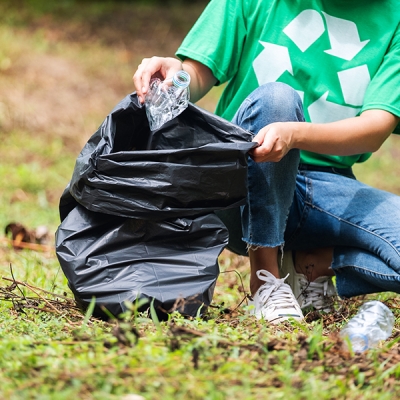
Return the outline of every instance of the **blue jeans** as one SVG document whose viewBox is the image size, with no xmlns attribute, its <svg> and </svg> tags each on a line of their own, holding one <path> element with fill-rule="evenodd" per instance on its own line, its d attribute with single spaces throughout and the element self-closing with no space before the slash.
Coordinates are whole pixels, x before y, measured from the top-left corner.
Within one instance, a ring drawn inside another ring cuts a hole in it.
<svg viewBox="0 0 400 400">
<path fill-rule="evenodd" d="M 293 149 L 279 162 L 256 163 L 249 157 L 247 204 L 240 209 L 228 210 L 217 213 L 229 229 L 230 237 L 228 248 L 239 255 L 247 255 L 247 246 L 280 247 L 290 250 L 303 250 L 327 247 L 334 247 L 332 267 L 335 274 L 338 294 L 344 297 L 387 291 L 400 292 L 400 197 L 368 186 L 356 180 L 351 169 L 317 167 L 299 164 L 299 150 Z M 275 121 L 304 121 L 302 103 L 297 93 L 287 85 L 280 83 L 269 83 L 258 88 L 247 97 L 232 121 L 250 132 L 256 133 L 263 127 Z"/>
</svg>

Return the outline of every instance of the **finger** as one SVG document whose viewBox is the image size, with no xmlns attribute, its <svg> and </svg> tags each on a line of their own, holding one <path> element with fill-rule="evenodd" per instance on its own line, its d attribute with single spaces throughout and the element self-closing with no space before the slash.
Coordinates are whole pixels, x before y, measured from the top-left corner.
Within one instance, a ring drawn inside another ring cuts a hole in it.
<svg viewBox="0 0 400 400">
<path fill-rule="evenodd" d="M 274 134 L 274 131 L 269 128 L 271 127 L 263 127 L 258 133 L 255 137 L 256 141 L 261 145 L 257 148 L 257 153 L 261 154 L 264 153 L 266 154 L 271 152 L 275 144 L 276 140 L 276 138 Z"/>
<path fill-rule="evenodd" d="M 161 75 L 161 80 L 165 80 L 165 74 L 163 66 L 163 62 L 165 62 L 164 58 L 154 56 L 146 62 L 142 69 L 141 84 L 142 82 L 141 92 L 145 95 L 148 91 L 151 78 L 156 74 Z"/>
<path fill-rule="evenodd" d="M 265 153 L 265 152 L 258 149 L 253 149 L 253 153 L 251 153 L 251 156 L 254 161 L 258 163 L 259 162 L 275 161 L 272 153 Z"/>
<path fill-rule="evenodd" d="M 262 129 L 253 137 L 252 142 L 258 143 L 258 146 L 250 150 L 249 154 L 253 158 L 254 162 L 255 160 L 257 163 L 260 158 L 262 153 L 260 147 L 262 146 L 264 139 L 265 133 L 265 129 Z"/>
<path fill-rule="evenodd" d="M 134 83 L 139 100 L 143 103 L 146 95 L 148 91 L 151 78 L 155 75 L 162 75 L 160 71 L 162 67 L 162 58 L 158 57 L 144 58 L 141 63 L 138 67 L 136 72 L 133 77 Z"/>
<path fill-rule="evenodd" d="M 256 162 L 275 161 L 276 154 L 275 153 L 275 141 L 271 140 L 269 139 L 271 138 L 266 137 L 261 145 L 253 150 L 253 158 Z"/>
<path fill-rule="evenodd" d="M 140 102 L 144 103 L 144 94 L 142 90 L 143 86 L 143 77 L 142 79 L 143 74 L 143 70 L 145 69 L 148 62 L 148 59 L 143 59 L 141 63 L 140 65 L 139 63 L 137 70 L 134 75 L 133 78 L 134 85 Z"/>
<path fill-rule="evenodd" d="M 252 142 L 256 142 L 260 145 L 259 146 L 263 143 L 263 141 L 264 136 L 261 131 L 258 134 L 253 137 Z"/>
</svg>

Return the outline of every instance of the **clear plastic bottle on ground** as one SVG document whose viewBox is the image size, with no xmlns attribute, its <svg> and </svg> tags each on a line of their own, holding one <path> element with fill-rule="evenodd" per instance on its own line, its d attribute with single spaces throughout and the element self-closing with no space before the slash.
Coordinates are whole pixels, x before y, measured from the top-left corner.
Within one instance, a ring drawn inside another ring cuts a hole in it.
<svg viewBox="0 0 400 400">
<path fill-rule="evenodd" d="M 363 304 L 355 316 L 345 325 L 340 334 L 340 335 L 346 342 L 347 338 L 350 341 L 352 349 L 355 353 L 361 353 L 369 348 L 376 347 L 381 340 L 385 340 L 391 335 L 395 319 L 393 314 L 387 306 L 378 301 L 370 301 Z"/>
<path fill-rule="evenodd" d="M 176 117 L 187 108 L 190 97 L 189 87 L 190 81 L 190 75 L 186 72 L 182 70 L 176 73 L 172 79 L 162 81 L 157 78 L 151 80 L 149 90 L 145 98 L 145 104 L 147 117 L 150 125 L 150 129 L 153 130 L 159 129 L 162 125 Z"/>
</svg>

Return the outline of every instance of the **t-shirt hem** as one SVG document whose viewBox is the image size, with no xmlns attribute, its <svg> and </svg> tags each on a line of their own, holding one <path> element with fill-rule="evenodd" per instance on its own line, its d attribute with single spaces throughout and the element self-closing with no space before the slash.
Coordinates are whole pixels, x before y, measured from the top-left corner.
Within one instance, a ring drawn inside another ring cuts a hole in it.
<svg viewBox="0 0 400 400">
<path fill-rule="evenodd" d="M 343 169 L 350 168 L 353 166 L 351 165 L 344 165 L 339 163 L 333 162 L 323 161 L 315 159 L 309 159 L 311 158 L 303 159 L 301 156 L 300 161 L 301 165 L 302 164 L 319 167 L 327 167 Z"/>
</svg>

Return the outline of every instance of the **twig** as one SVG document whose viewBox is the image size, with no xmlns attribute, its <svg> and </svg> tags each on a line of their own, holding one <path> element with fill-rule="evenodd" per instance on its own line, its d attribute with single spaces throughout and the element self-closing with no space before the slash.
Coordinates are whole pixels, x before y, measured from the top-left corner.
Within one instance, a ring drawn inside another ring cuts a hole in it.
<svg viewBox="0 0 400 400">
<path fill-rule="evenodd" d="M 232 311 L 233 312 L 237 310 L 243 303 L 246 299 L 246 303 L 248 299 L 248 295 L 245 295 L 245 296 L 241 301 Z"/>
<path fill-rule="evenodd" d="M 55 307 L 44 297 L 40 294 L 28 284 L 26 284 L 24 285 L 34 293 L 43 301 L 51 308 L 56 312 L 59 314 L 63 314 Z"/>
<path fill-rule="evenodd" d="M 29 301 L 41 300 L 51 309 L 51 312 L 61 315 L 66 319 L 67 323 L 71 325 L 76 325 L 70 320 L 65 315 L 65 313 L 63 313 L 54 306 L 51 301 L 42 296 L 39 292 L 40 290 L 45 292 L 49 294 L 58 296 L 54 294 L 32 286 L 24 282 L 21 282 L 16 280 L 3 277 L 4 280 L 10 281 L 14 283 L 18 287 L 21 292 L 23 296 L 23 300 L 27 303 L 25 307 L 38 309 L 42 311 L 50 311 L 49 309 L 40 308 L 34 305 L 29 303 Z M 37 299 L 27 298 L 22 292 L 18 285 L 21 285 L 32 291 L 39 298 Z M 67 300 L 71 300 L 64 297 L 65 296 L 59 296 Z M 14 296 L 11 300 L 13 301 L 17 299 Z"/>
<path fill-rule="evenodd" d="M 71 300 L 71 299 L 65 296 L 61 295 L 45 290 L 41 288 L 35 287 L 31 285 L 29 285 L 23 282 L 17 281 L 11 279 L 6 277 L 2 277 L 3 280 L 10 281 L 20 284 L 24 286 L 27 286 L 35 288 L 35 290 L 39 290 L 44 293 L 49 294 L 55 297 L 61 298 L 65 300 Z"/>
<path fill-rule="evenodd" d="M 228 273 L 233 272 L 237 274 L 240 280 L 243 292 L 244 293 L 246 292 L 245 289 L 241 275 L 237 270 L 228 270 L 226 271 L 222 271 L 222 273 Z"/>
<path fill-rule="evenodd" d="M 33 287 L 28 284 L 25 283 L 25 286 L 29 289 L 34 293 L 51 308 L 55 312 L 60 315 L 64 315 L 64 316 L 69 324 L 70 323 L 72 322 L 66 317 L 65 317 L 64 313 L 60 312 L 57 308 L 52 305 L 50 301 L 49 301 L 35 290 Z"/>
<path fill-rule="evenodd" d="M 25 295 L 21 289 L 18 285 L 18 283 L 16 282 L 13 272 L 12 265 L 10 262 L 10 270 L 12 278 L 13 278 L 12 281 L 16 286 L 21 293 L 23 298 L 26 300 Z"/>
<path fill-rule="evenodd" d="M 240 280 L 243 293 L 247 293 L 246 292 L 242 278 L 240 273 L 236 270 L 226 270 L 228 271 L 224 271 L 221 273 L 226 273 L 235 272 L 238 276 Z M 246 304 L 248 305 L 247 299 L 248 301 L 248 296 L 246 295 L 239 304 L 240 305 L 237 305 L 233 311 L 237 310 L 244 301 L 246 300 Z"/>
</svg>

